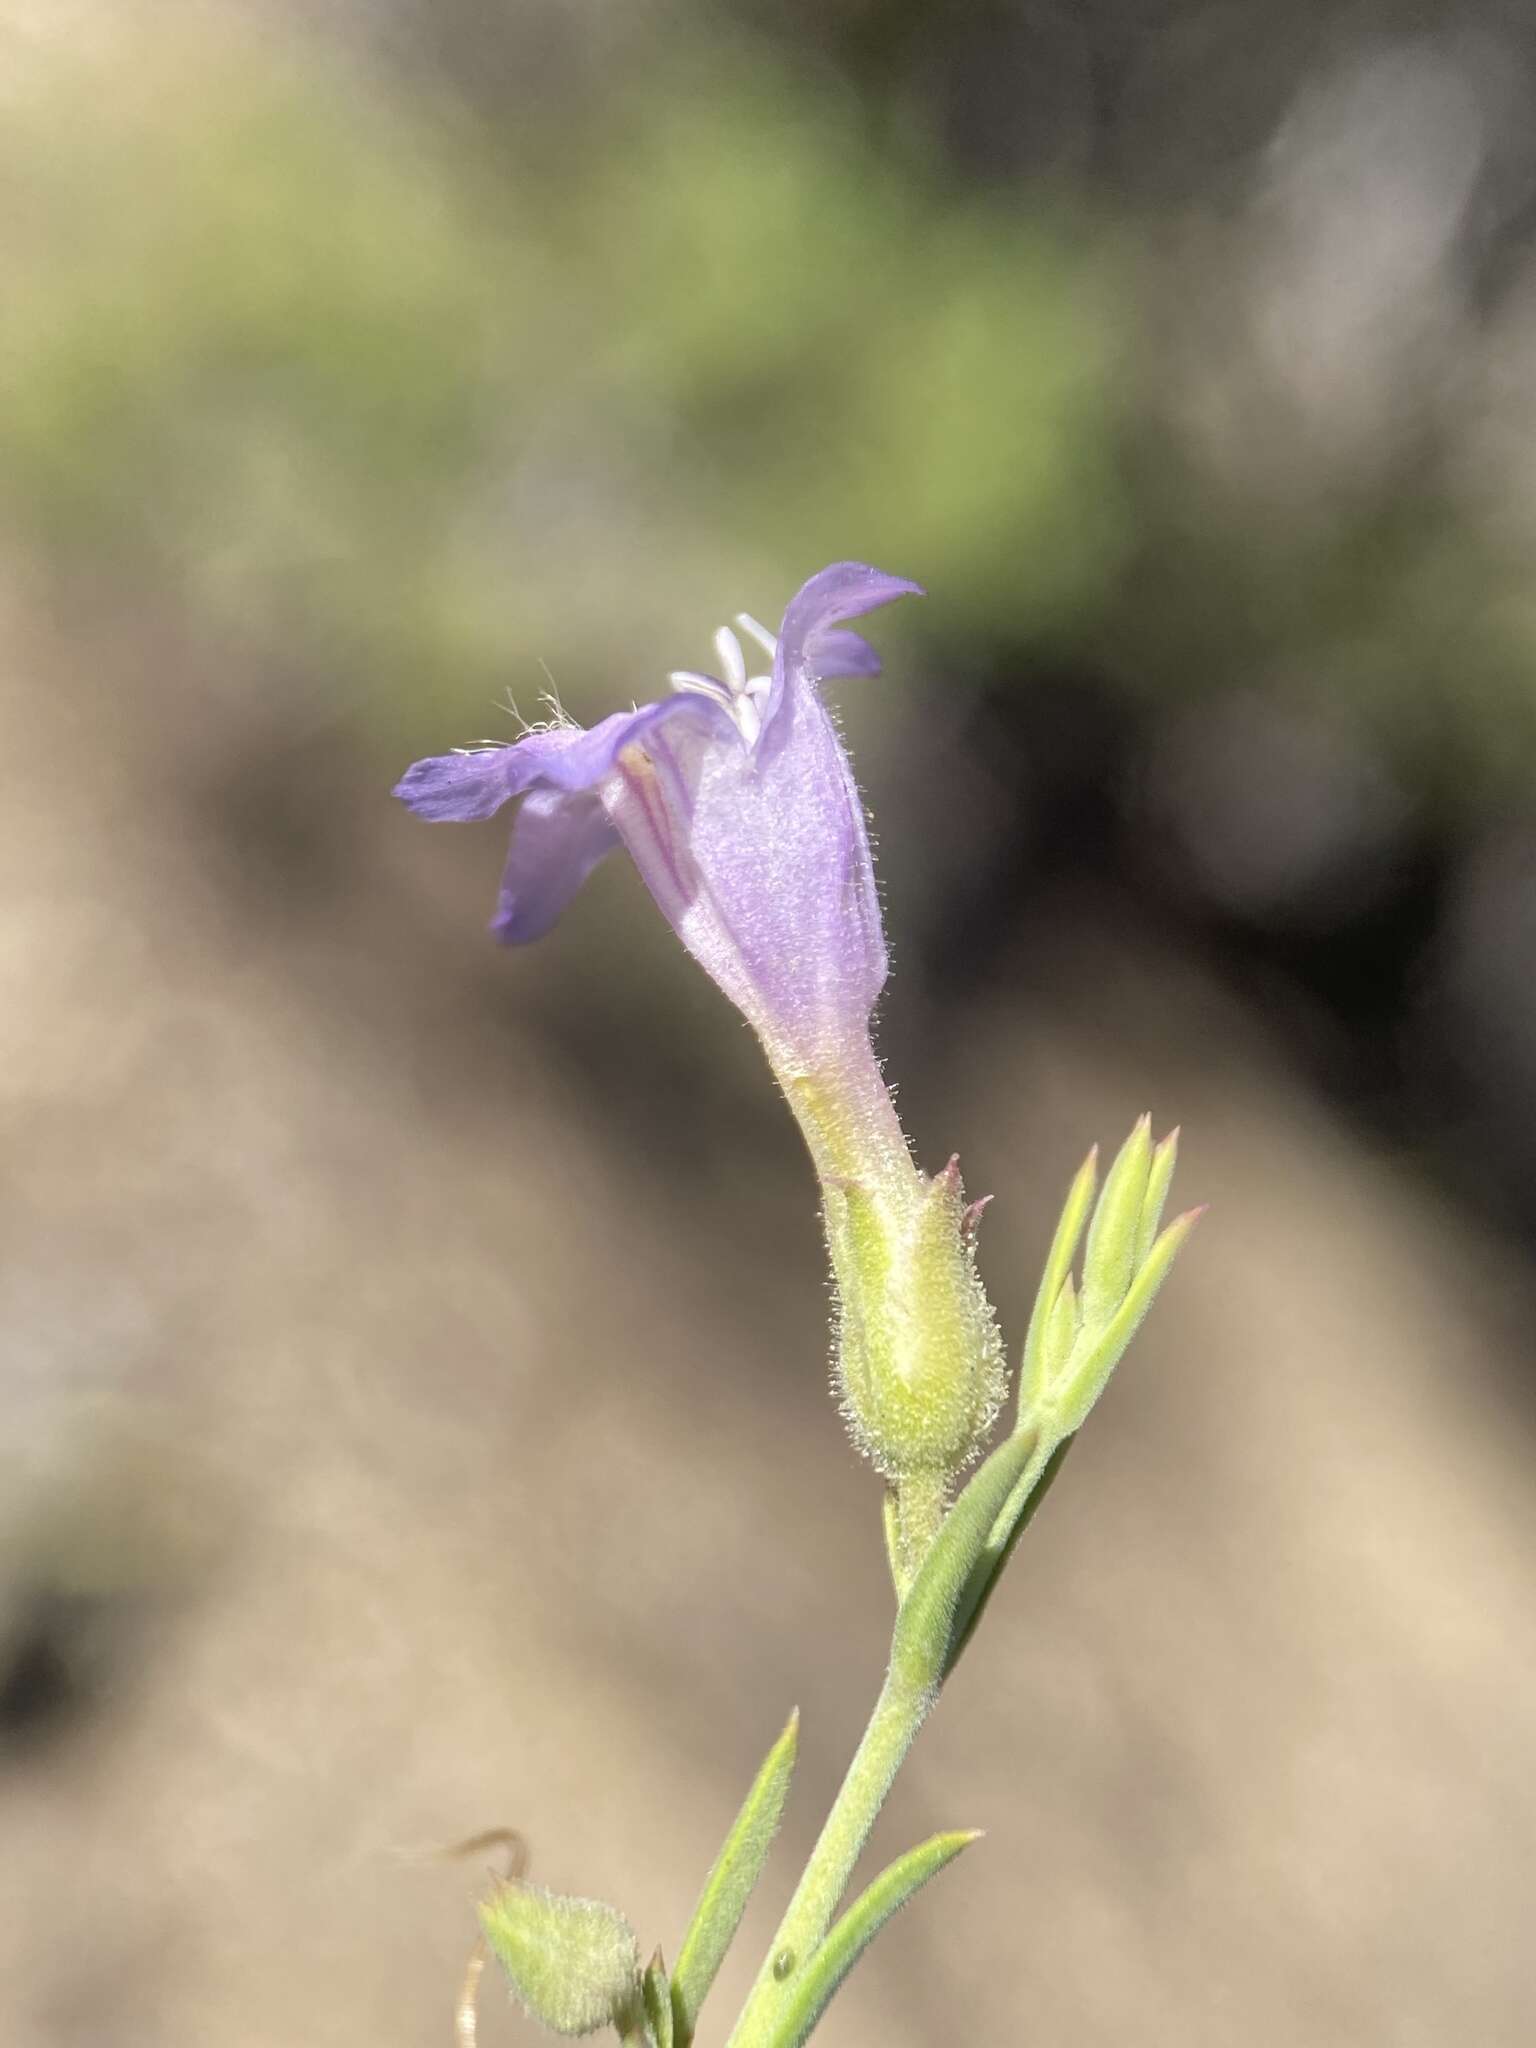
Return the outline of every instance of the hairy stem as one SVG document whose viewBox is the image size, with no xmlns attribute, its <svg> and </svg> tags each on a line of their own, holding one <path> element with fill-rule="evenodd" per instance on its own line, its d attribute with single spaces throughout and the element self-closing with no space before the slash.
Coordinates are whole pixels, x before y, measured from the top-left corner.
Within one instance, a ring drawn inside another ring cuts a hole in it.
<svg viewBox="0 0 1536 2048">
<path fill-rule="evenodd" d="M 898 1771 L 937 1695 L 897 1680 L 893 1671 L 887 1675 L 869 1724 L 729 2042 L 727 2048 L 771 2048 L 780 2011 L 787 2004 L 799 1972 L 825 1936 L 859 1856 Z"/>
<path fill-rule="evenodd" d="M 942 1524 L 948 1503 L 947 1475 L 933 1470 L 904 1474 L 894 1485 L 896 1553 L 893 1565 L 898 1602 L 905 1597 Z"/>
</svg>

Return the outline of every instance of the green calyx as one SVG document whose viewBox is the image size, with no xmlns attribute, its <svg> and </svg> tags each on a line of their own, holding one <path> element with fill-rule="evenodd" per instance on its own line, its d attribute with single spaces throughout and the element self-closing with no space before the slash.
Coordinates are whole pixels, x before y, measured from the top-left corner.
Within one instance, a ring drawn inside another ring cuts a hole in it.
<svg viewBox="0 0 1536 2048">
<path fill-rule="evenodd" d="M 845 1417 L 857 1445 L 889 1480 L 942 1488 L 979 1453 L 1006 1390 L 1004 1350 L 992 1308 L 978 1276 L 957 1160 L 938 1175 L 904 1174 L 873 1181 L 834 1181 L 824 1189 L 826 1228 L 837 1290 L 836 1375 Z"/>
</svg>

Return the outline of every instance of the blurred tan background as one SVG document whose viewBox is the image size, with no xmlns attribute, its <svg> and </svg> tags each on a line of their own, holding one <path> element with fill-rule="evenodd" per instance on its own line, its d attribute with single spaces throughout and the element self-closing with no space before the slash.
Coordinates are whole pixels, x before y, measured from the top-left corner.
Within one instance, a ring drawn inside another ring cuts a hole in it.
<svg viewBox="0 0 1536 2048">
<path fill-rule="evenodd" d="M 1536 1862 L 1532 1255 L 1536 1239 L 1536 145 L 1536 24 L 1516 6 L 974 5 L 336 0 L 324 7 L 6 0 L 0 8 L 0 846 L 0 1112 L 0 2040 L 29 2048 L 448 2042 L 478 1876 L 434 1852 L 495 1822 L 523 1829 L 544 1882 L 610 1897 L 671 1954 L 735 1800 L 794 1702 L 803 1761 L 779 1855 L 706 2020 L 721 2038 L 873 1698 L 889 1619 L 876 1497 L 825 1396 L 826 1298 L 809 1173 L 751 1042 L 617 861 L 535 951 L 503 955 L 487 940 L 503 827 L 428 831 L 386 794 L 412 754 L 501 735 L 551 687 L 579 717 L 647 697 L 739 607 L 771 618 L 805 574 L 849 554 L 923 580 L 932 596 L 877 622 L 888 678 L 839 693 L 879 835 L 896 969 L 881 1033 L 921 1157 L 993 1192 L 983 1263 L 1016 1347 L 1058 1198 L 1081 1153 L 1149 1108 L 1186 1131 L 1181 1189 L 1214 1208 L 1029 1540 L 880 1828 L 886 1855 L 943 1825 L 989 1832 L 876 1949 L 823 2026 L 827 2043 L 1516 2048 L 1536 2034 L 1529 1933 Z M 484 2042 L 534 2040 L 487 1979 Z"/>
</svg>

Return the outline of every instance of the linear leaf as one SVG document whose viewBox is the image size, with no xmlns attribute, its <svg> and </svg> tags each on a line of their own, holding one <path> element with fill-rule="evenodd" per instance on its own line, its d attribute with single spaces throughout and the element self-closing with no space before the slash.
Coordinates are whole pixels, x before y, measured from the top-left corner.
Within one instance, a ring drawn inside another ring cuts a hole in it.
<svg viewBox="0 0 1536 2048">
<path fill-rule="evenodd" d="M 1080 1429 L 1141 1324 L 1185 1241 L 1205 1212 L 1203 1207 L 1180 1215 L 1157 1237 L 1114 1315 L 1081 1359 L 1074 1352 L 1072 1381 L 1057 1390 L 1056 1411 L 1063 1434 Z"/>
<path fill-rule="evenodd" d="M 988 1457 L 952 1506 L 897 1614 L 892 1643 L 891 1676 L 911 1692 L 936 1694 L 950 1661 L 952 1634 L 957 1612 L 965 1604 L 971 1577 L 984 1553 L 994 1524 L 1036 1452 L 1037 1438 L 1033 1429 L 1011 1436 Z"/>
<path fill-rule="evenodd" d="M 987 1545 L 988 1556 L 974 1575 L 967 1592 L 967 1601 L 956 1614 L 945 1676 L 946 1681 L 964 1652 L 1019 1541 L 1048 1492 L 1075 1438 L 1070 1436 L 1057 1443 L 1031 1484 L 1020 1483 L 993 1529 Z"/>
<path fill-rule="evenodd" d="M 674 2017 L 670 1990 L 661 1952 L 659 1948 L 642 1976 L 642 1996 L 646 2020 L 656 2048 L 675 2048 Z"/>
<path fill-rule="evenodd" d="M 1043 1272 L 1025 1344 L 1019 1387 L 1019 1428 L 1026 1426 L 1046 1392 L 1045 1347 L 1050 1318 L 1070 1269 L 1087 1222 L 1097 1184 L 1098 1147 L 1094 1146 L 1075 1176 L 1068 1193 Z"/>
<path fill-rule="evenodd" d="M 671 1983 L 675 2048 L 689 2048 L 703 2002 L 740 1923 L 781 1818 L 796 1758 L 798 1735 L 798 1708 L 763 1764 L 735 1820 L 702 1891 L 680 1950 Z"/>
<path fill-rule="evenodd" d="M 776 2018 L 770 2038 L 771 2048 L 800 2048 L 857 1961 L 886 1921 L 950 1861 L 979 1836 L 979 1831 L 959 1831 L 937 1835 L 908 1852 L 885 1870 L 857 1898 L 804 1965 L 786 2003 Z"/>
<path fill-rule="evenodd" d="M 1176 1126 L 1154 1149 L 1146 1194 L 1138 1227 L 1134 1265 L 1139 1271 L 1156 1237 L 1177 1161 L 1180 1133 Z"/>
<path fill-rule="evenodd" d="M 1123 1297 L 1132 1277 L 1137 1232 L 1147 1191 L 1153 1152 L 1148 1114 L 1140 1118 L 1111 1165 L 1089 1226 L 1083 1254 L 1080 1299 L 1083 1323 L 1092 1330 L 1106 1323 Z"/>
</svg>

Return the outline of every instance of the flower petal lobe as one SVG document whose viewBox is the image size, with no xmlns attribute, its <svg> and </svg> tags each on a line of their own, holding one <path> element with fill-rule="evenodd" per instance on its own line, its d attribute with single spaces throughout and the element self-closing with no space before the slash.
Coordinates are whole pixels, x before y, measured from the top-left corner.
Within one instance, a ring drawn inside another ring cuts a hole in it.
<svg viewBox="0 0 1536 2048">
<path fill-rule="evenodd" d="M 492 931 L 504 944 L 525 944 L 542 936 L 552 927 L 596 865 L 620 844 L 619 834 L 609 820 L 600 798 L 593 793 L 534 790 L 526 796 L 514 824 Z"/>
</svg>

